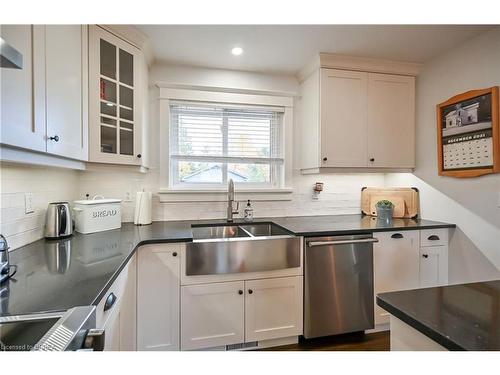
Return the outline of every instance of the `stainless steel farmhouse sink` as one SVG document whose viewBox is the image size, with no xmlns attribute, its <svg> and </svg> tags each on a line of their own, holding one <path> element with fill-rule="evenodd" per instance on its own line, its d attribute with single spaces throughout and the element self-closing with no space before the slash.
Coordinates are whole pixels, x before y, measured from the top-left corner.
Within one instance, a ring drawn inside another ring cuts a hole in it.
<svg viewBox="0 0 500 375">
<path fill-rule="evenodd" d="M 251 235 L 240 227 L 233 225 L 229 225 L 227 226 L 206 226 L 194 227 L 192 228 L 193 236 L 193 240 L 216 239 L 232 238 L 243 237 L 248 237 Z"/>
<path fill-rule="evenodd" d="M 209 225 L 202 226 L 196 225 L 192 227 L 193 235 L 193 242 L 187 244 L 186 251 L 186 276 L 224 274 L 254 272 L 261 272 L 300 267 L 301 261 L 302 237 L 296 237 L 277 225 L 270 223 L 255 223 L 251 224 Z"/>
</svg>

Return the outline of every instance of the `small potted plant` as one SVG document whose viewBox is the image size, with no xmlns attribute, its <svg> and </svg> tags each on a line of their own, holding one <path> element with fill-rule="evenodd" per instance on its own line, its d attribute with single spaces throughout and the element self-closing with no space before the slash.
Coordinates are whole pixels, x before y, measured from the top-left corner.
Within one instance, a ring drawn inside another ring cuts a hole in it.
<svg viewBox="0 0 500 375">
<path fill-rule="evenodd" d="M 392 221 L 393 217 L 394 205 L 391 201 L 387 200 L 381 200 L 376 203 L 377 215 L 378 219 L 385 222 L 389 222 Z"/>
</svg>

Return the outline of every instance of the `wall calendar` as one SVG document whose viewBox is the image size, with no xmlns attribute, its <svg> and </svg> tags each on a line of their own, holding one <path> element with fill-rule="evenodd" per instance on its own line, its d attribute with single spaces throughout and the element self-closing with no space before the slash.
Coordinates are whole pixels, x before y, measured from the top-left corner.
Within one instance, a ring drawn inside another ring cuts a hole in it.
<svg viewBox="0 0 500 375">
<path fill-rule="evenodd" d="M 438 167 L 439 175 L 457 177 L 474 177 L 487 174 L 500 172 L 499 102 L 498 93 L 498 86 L 486 89 L 469 91 L 455 96 L 437 106 L 438 154 Z"/>
</svg>

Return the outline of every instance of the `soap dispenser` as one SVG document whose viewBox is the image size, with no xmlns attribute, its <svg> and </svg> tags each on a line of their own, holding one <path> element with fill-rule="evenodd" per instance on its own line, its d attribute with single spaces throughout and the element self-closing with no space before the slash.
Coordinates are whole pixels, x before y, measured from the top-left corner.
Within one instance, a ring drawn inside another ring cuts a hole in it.
<svg viewBox="0 0 500 375">
<path fill-rule="evenodd" d="M 244 210 L 244 221 L 249 222 L 253 221 L 253 208 L 252 208 L 250 200 L 249 201 L 248 199 L 247 204 Z"/>
</svg>

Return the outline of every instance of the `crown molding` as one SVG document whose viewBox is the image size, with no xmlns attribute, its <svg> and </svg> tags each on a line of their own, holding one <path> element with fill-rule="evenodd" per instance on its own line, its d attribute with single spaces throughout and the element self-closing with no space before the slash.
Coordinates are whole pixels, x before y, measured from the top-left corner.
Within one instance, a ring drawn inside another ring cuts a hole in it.
<svg viewBox="0 0 500 375">
<path fill-rule="evenodd" d="M 392 74 L 408 76 L 417 76 L 423 64 L 390 60 L 370 58 L 327 53 L 320 53 L 311 60 L 304 68 L 300 70 L 297 77 L 301 83 L 316 70 L 320 68 L 328 68 L 345 70 Z"/>
<path fill-rule="evenodd" d="M 152 65 L 155 59 L 150 40 L 149 40 L 148 36 L 141 31 L 136 27 L 132 25 L 114 25 L 104 24 L 99 26 L 105 29 L 119 37 L 134 45 L 142 51 L 144 55 L 146 61 L 149 67 Z"/>
</svg>

